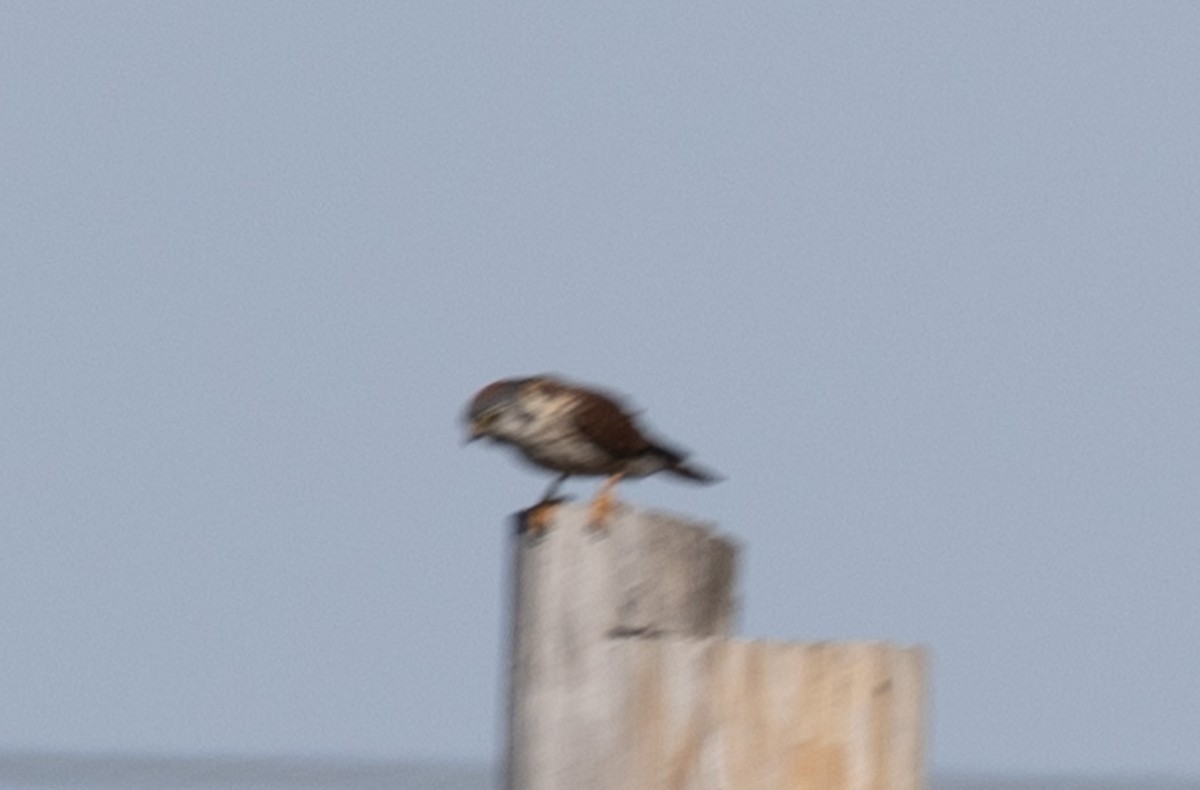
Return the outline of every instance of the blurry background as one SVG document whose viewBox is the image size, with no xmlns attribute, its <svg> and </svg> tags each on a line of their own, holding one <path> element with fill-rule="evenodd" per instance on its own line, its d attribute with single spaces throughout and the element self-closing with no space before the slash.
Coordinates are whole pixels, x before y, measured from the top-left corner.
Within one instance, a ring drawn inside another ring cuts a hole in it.
<svg viewBox="0 0 1200 790">
<path fill-rule="evenodd" d="M 628 501 L 714 520 L 744 544 L 744 634 L 775 639 L 885 638 L 932 648 L 934 770 L 1200 773 L 1200 486 L 1200 8 L 1184 3 L 683 4 L 614 3 L 5 3 L 0 25 L 0 748 L 20 750 L 343 755 L 491 759 L 499 748 L 506 515 L 538 497 L 547 480 L 488 447 L 461 448 L 460 409 L 477 388 L 500 376 L 555 371 L 629 392 L 651 426 L 729 478 L 711 489 L 653 479 L 622 487 Z"/>
</svg>

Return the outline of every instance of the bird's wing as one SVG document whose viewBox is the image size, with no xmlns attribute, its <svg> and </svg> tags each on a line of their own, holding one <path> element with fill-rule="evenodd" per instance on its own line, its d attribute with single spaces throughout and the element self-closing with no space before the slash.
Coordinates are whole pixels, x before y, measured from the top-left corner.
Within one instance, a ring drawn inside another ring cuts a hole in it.
<svg viewBox="0 0 1200 790">
<path fill-rule="evenodd" d="M 573 412 L 573 422 L 576 429 L 590 441 L 607 453 L 618 458 L 638 455 L 650 449 L 651 443 L 643 436 L 627 413 L 611 397 L 588 391 L 578 391 L 577 404 Z"/>
</svg>

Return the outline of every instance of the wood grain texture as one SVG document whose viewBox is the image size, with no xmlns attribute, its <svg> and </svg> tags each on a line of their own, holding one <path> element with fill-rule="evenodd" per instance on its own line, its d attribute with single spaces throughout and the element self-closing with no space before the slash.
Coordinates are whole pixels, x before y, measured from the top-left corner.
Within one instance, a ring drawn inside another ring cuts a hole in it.
<svg viewBox="0 0 1200 790">
<path fill-rule="evenodd" d="M 664 639 L 728 634 L 736 615 L 733 597 L 736 551 L 731 542 L 715 537 L 707 528 L 663 515 L 618 508 L 602 533 L 588 529 L 586 505 L 560 507 L 549 530 L 536 540 L 520 537 L 514 546 L 510 688 L 508 718 L 507 787 L 527 790 L 562 788 L 588 790 L 612 787 L 613 762 L 622 760 L 628 745 L 624 738 L 628 687 L 637 659 L 625 647 Z"/>
<path fill-rule="evenodd" d="M 585 506 L 561 508 L 550 531 L 535 542 L 523 537 L 514 546 L 513 622 L 506 779 L 508 790 L 918 790 L 923 784 L 924 655 L 921 649 L 876 642 L 790 644 L 729 639 L 736 613 L 734 590 L 736 547 L 704 526 L 661 515 L 621 508 L 605 534 L 587 530 Z"/>
</svg>

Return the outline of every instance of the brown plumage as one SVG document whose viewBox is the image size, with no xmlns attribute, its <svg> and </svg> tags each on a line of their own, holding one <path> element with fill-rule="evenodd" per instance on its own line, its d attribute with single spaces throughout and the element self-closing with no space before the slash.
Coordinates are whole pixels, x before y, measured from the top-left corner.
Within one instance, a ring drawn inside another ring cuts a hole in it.
<svg viewBox="0 0 1200 790">
<path fill-rule="evenodd" d="M 527 461 L 559 474 L 543 497 L 543 502 L 550 499 L 563 480 L 576 475 L 605 475 L 610 477 L 598 498 L 598 504 L 620 477 L 641 477 L 665 471 L 692 481 L 707 483 L 716 481 L 716 475 L 686 463 L 685 453 L 647 437 L 616 396 L 597 389 L 581 387 L 550 376 L 537 376 L 495 382 L 482 389 L 470 403 L 466 414 L 471 440 L 484 437 L 516 448 Z"/>
</svg>

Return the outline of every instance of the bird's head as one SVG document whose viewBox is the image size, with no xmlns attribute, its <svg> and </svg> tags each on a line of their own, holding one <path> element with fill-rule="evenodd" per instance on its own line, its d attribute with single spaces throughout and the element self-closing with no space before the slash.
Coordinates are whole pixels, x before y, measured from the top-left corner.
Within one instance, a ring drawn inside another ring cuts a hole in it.
<svg viewBox="0 0 1200 790">
<path fill-rule="evenodd" d="M 497 437 L 501 422 L 517 402 L 523 380 L 501 380 L 488 385 L 478 392 L 469 404 L 466 415 L 468 426 L 467 442 L 486 437 Z"/>
<path fill-rule="evenodd" d="M 531 421 L 547 409 L 553 409 L 567 391 L 560 380 L 548 374 L 522 378 L 501 380 L 488 385 L 478 392 L 469 404 L 466 415 L 468 426 L 467 442 L 486 437 L 502 442 L 519 443 L 526 437 Z"/>
</svg>

